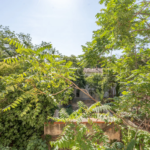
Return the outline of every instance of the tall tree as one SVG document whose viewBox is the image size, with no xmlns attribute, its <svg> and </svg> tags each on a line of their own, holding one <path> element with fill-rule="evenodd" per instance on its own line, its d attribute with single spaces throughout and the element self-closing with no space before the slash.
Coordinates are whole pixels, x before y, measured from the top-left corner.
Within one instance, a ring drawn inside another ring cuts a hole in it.
<svg viewBox="0 0 150 150">
<path fill-rule="evenodd" d="M 77 84 L 80 88 L 85 88 L 86 82 L 84 72 L 83 73 L 84 68 L 81 64 L 80 66 L 80 58 L 75 56 L 76 55 L 72 55 L 70 56 L 62 56 L 62 59 L 67 61 L 65 62 L 67 63 L 68 62 L 72 62 L 72 69 L 76 70 L 75 71 L 76 81 L 73 83 Z"/>
<path fill-rule="evenodd" d="M 3 59 L 3 58 L 15 56 L 17 54 L 16 51 L 16 47 L 13 45 L 9 45 L 8 41 L 4 40 L 5 38 L 9 38 L 14 39 L 19 42 L 23 44 L 26 48 L 33 48 L 33 44 L 31 42 L 32 40 L 29 34 L 22 34 L 24 33 L 16 34 L 13 30 L 13 32 L 8 28 L 10 27 L 5 27 L 1 25 L 0 26 L 0 61 L 4 60 Z"/>
<path fill-rule="evenodd" d="M 148 122 L 150 115 L 148 108 L 150 104 L 149 102 L 150 92 L 149 87 L 150 82 L 149 80 L 150 76 L 149 72 L 150 62 L 149 57 L 150 51 L 149 47 L 150 39 L 149 35 L 150 33 L 150 24 L 149 20 L 150 12 L 150 2 L 145 0 L 141 1 L 133 0 L 100 0 L 100 4 L 105 4 L 106 8 L 101 10 L 101 12 L 96 15 L 97 20 L 96 23 L 100 28 L 96 31 L 93 32 L 93 38 L 91 42 L 87 42 L 85 47 L 83 45 L 83 51 L 84 53 L 82 61 L 90 64 L 96 65 L 98 61 L 101 61 L 105 54 L 109 53 L 113 50 L 119 50 L 122 52 L 122 56 L 114 61 L 110 58 L 109 64 L 106 58 L 103 62 L 102 61 L 104 69 L 112 70 L 118 84 L 123 95 L 117 99 L 116 97 L 115 110 L 120 114 L 124 112 L 124 111 L 130 114 L 128 117 L 133 119 L 137 123 L 143 123 L 142 121 Z M 140 125 L 147 130 L 150 128 L 145 124 Z M 111 75 L 107 73 L 108 77 Z"/>
<path fill-rule="evenodd" d="M 7 39 L 8 43 L 16 47 L 16 57 L 10 57 L 3 60 L 6 62 L 2 62 L 8 69 L 16 66 L 17 70 L 7 71 L 3 70 L 6 68 L 0 68 L 3 69 L 0 77 L 0 121 L 0 140 L 5 146 L 12 144 L 18 148 L 25 148 L 29 139 L 35 135 L 39 137 L 42 133 L 43 127 L 43 123 L 47 121 L 47 115 L 52 116 L 59 103 L 63 104 L 67 103 L 73 90 L 71 81 L 68 79 L 74 80 L 74 71 L 69 69 L 73 63 L 69 63 L 61 64 L 65 61 L 57 60 L 58 55 L 54 55 L 46 53 L 41 53 L 46 49 L 52 49 L 52 45 L 48 44 L 33 50 L 29 47 L 28 48 L 21 43 L 19 43 L 17 39 Z M 22 138 L 17 139 L 19 135 Z M 39 133 L 36 133 L 38 129 Z M 14 130 L 12 133 L 12 129 Z"/>
</svg>

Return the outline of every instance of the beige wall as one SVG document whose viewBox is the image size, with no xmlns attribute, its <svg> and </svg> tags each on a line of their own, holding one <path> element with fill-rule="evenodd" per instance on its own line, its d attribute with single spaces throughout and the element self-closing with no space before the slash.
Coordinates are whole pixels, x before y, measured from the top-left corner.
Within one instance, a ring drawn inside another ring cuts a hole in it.
<svg viewBox="0 0 150 150">
<path fill-rule="evenodd" d="M 114 125 L 114 123 L 112 123 L 109 125 L 102 121 L 94 121 L 96 122 L 92 121 L 95 123 L 104 131 L 104 134 L 108 135 L 110 141 L 111 140 L 115 140 L 120 141 L 121 137 L 120 130 L 118 126 Z M 57 140 L 57 137 L 62 133 L 63 129 L 66 125 L 65 123 L 61 122 L 54 122 L 54 124 L 48 123 L 50 124 L 44 125 L 44 135 L 51 135 L 52 137 L 51 141 L 53 141 Z M 86 125 L 90 132 L 94 132 L 92 130 L 92 126 L 88 123 L 89 122 L 85 119 L 82 123 Z M 73 122 L 75 122 L 74 120 Z M 116 130 L 117 129 L 119 130 Z M 50 150 L 50 147 L 49 148 Z"/>
</svg>

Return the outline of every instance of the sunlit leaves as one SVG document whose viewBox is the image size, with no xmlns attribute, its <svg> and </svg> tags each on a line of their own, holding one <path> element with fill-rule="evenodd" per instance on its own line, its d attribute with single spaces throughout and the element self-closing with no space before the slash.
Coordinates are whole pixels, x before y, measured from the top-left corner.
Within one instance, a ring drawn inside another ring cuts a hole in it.
<svg viewBox="0 0 150 150">
<path fill-rule="evenodd" d="M 65 60 L 60 60 L 58 59 L 60 56 L 53 54 L 47 54 L 49 53 L 44 54 L 42 53 L 44 50 L 52 48 L 52 44 L 48 45 L 36 49 L 38 50 L 33 50 L 29 48 L 26 48 L 18 42 L 13 39 L 6 39 L 9 43 L 14 45 L 18 48 L 16 52 L 21 55 L 11 58 L 7 58 L 5 62 L 5 67 L 8 63 L 11 67 L 11 65 L 20 63 L 20 71 L 10 74 L 1 77 L 1 81 L 3 82 L 5 88 L 3 90 L 0 94 L 2 101 L 7 102 L 2 99 L 7 99 L 8 96 L 15 95 L 10 101 L 9 97 L 9 103 L 4 103 L 2 110 L 5 112 L 9 110 L 15 109 L 17 114 L 19 118 L 25 120 L 32 126 L 37 126 L 36 121 L 38 118 L 40 125 L 43 124 L 44 120 L 47 118 L 47 114 L 52 115 L 52 110 L 58 106 L 59 102 L 63 103 L 67 103 L 67 101 L 71 98 L 70 95 L 73 91 L 73 87 L 70 87 L 71 82 L 68 80 L 75 80 L 74 71 L 76 70 L 70 69 L 73 62 L 69 62 L 64 64 Z"/>
</svg>

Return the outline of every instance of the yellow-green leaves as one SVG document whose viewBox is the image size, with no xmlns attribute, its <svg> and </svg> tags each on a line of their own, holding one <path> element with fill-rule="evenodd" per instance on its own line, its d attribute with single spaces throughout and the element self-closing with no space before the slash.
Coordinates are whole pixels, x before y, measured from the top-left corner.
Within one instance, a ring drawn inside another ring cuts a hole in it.
<svg viewBox="0 0 150 150">
<path fill-rule="evenodd" d="M 10 86 L 6 87 L 6 90 L 9 91 L 14 91 L 14 86 Z"/>
<path fill-rule="evenodd" d="M 39 122 L 43 127 L 43 124 L 48 115 L 53 115 L 53 111 L 55 110 L 60 101 L 63 105 L 63 103 L 67 103 L 68 100 L 72 98 L 71 95 L 73 89 L 69 80 L 75 80 L 74 74 L 75 70 L 71 69 L 72 63 L 71 61 L 67 63 L 63 60 L 57 55 L 53 52 L 50 54 L 44 52 L 52 48 L 52 44 L 38 48 L 34 49 L 24 47 L 19 43 L 13 39 L 7 39 L 9 43 L 17 47 L 17 55 L 14 57 L 7 58 L 1 67 L 4 71 L 4 68 L 8 68 L 13 66 L 18 65 L 17 70 L 13 70 L 8 72 L 8 75 L 6 70 L 2 75 L 0 80 L 2 81 L 3 85 L 3 89 L 0 93 L 0 102 L 2 99 L 2 111 L 6 112 L 7 111 L 15 112 L 19 119 L 24 121 L 33 126 L 39 126 Z M 38 119 L 38 124 L 36 123 Z"/>
<path fill-rule="evenodd" d="M 44 46 L 37 49 L 36 52 L 38 54 L 39 54 L 46 49 L 51 49 L 52 48 L 52 44 L 51 44 Z"/>
<path fill-rule="evenodd" d="M 10 45 L 13 45 L 19 49 L 24 47 L 21 43 L 15 40 L 16 39 L 5 38 L 4 40 L 8 41 Z"/>
</svg>

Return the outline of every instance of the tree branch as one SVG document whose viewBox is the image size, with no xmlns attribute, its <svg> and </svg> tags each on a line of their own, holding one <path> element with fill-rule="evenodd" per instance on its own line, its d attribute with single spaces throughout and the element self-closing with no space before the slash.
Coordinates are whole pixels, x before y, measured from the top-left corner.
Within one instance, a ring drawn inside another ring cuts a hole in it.
<svg viewBox="0 0 150 150">
<path fill-rule="evenodd" d="M 150 14 L 148 13 L 137 13 L 140 15 L 146 15 L 150 16 Z M 135 14 L 136 14 L 136 13 L 135 12 Z"/>
<path fill-rule="evenodd" d="M 141 31 L 145 31 L 150 30 L 150 29 L 137 29 L 139 30 L 134 30 L 130 32 L 133 33 L 131 32 Z"/>
<path fill-rule="evenodd" d="M 135 13 L 131 19 L 132 19 L 137 15 L 140 13 L 142 12 L 140 11 L 143 11 L 144 8 L 147 7 L 150 2 L 149 0 L 147 4 L 147 5 L 142 8 L 141 10 L 136 13 Z M 130 20 L 129 23 L 131 23 Z M 129 27 L 128 30 L 130 27 L 129 25 Z"/>
<path fill-rule="evenodd" d="M 150 24 L 146 21 L 145 22 L 150 28 Z M 145 19 L 140 16 L 141 19 L 145 20 L 147 19 Z"/>
</svg>

